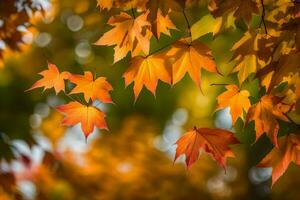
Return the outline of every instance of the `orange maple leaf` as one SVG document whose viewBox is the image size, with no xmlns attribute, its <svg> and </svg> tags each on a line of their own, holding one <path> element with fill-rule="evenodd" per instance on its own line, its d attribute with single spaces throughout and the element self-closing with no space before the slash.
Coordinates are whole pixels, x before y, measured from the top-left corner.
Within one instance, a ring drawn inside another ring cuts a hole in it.
<svg viewBox="0 0 300 200">
<path fill-rule="evenodd" d="M 105 77 L 100 77 L 95 80 L 94 81 L 93 75 L 90 71 L 86 71 L 85 73 L 84 71 L 84 75 L 70 75 L 69 79 L 72 83 L 76 84 L 76 86 L 70 93 L 70 94 L 83 93 L 85 99 L 88 103 L 90 99 L 93 101 L 97 99 L 105 103 L 112 103 L 112 101 L 109 92 L 113 89 L 111 85 L 107 82 Z"/>
<path fill-rule="evenodd" d="M 177 29 L 175 25 L 173 23 L 169 17 L 169 16 L 167 13 L 165 16 L 163 15 L 161 10 L 159 8 L 157 11 L 157 15 L 155 19 L 150 21 L 151 25 L 151 28 L 152 32 L 157 39 L 159 39 L 162 32 L 163 33 L 167 35 L 170 36 L 170 29 Z"/>
<path fill-rule="evenodd" d="M 290 163 L 293 162 L 299 165 L 300 165 L 300 135 L 290 134 L 289 135 L 282 137 L 278 139 L 278 144 L 279 148 L 274 147 L 270 153 L 265 156 L 258 166 L 259 167 L 272 167 L 272 187 L 276 181 L 280 178 L 287 169 Z"/>
<path fill-rule="evenodd" d="M 104 10 L 105 9 L 110 10 L 112 8 L 113 4 L 113 0 L 97 0 L 97 4 L 100 8 L 100 9 Z"/>
<path fill-rule="evenodd" d="M 256 140 L 264 133 L 268 134 L 267 135 L 276 146 L 278 146 L 277 139 L 278 132 L 279 126 L 277 119 L 280 119 L 285 121 L 289 121 L 287 117 L 283 114 L 289 110 L 289 106 L 285 105 L 281 103 L 282 98 L 276 97 L 278 96 L 269 95 L 265 95 L 255 104 L 251 106 L 247 114 L 245 125 L 247 126 L 249 122 L 253 120 L 255 121 L 256 139 Z"/>
<path fill-rule="evenodd" d="M 39 74 L 43 76 L 43 78 L 34 83 L 27 91 L 35 89 L 40 87 L 44 87 L 44 90 L 52 88 L 54 88 L 54 89 L 57 95 L 60 91 L 65 91 L 65 85 L 64 80 L 69 78 L 70 73 L 68 72 L 64 72 L 60 73 L 56 65 L 49 63 L 48 64 L 48 70 L 45 70 L 39 73 Z"/>
<path fill-rule="evenodd" d="M 181 155 L 185 154 L 186 158 L 185 160 L 188 168 L 190 168 L 194 162 L 198 159 L 200 150 L 201 149 L 205 150 L 208 153 L 217 161 L 220 166 L 225 167 L 227 157 L 234 157 L 234 153 L 232 151 L 229 147 L 229 145 L 234 144 L 238 144 L 239 142 L 234 136 L 232 132 L 226 130 L 220 129 L 204 128 L 194 129 L 184 134 L 176 143 L 177 144 L 176 153 L 174 161 Z"/>
<path fill-rule="evenodd" d="M 126 56 L 128 52 L 132 52 L 132 56 L 137 56 L 142 50 L 146 55 L 149 53 L 151 33 L 149 30 L 151 24 L 147 20 L 148 11 L 136 18 L 134 18 L 126 13 L 122 11 L 119 15 L 113 16 L 109 19 L 108 24 L 114 26 L 114 28 L 104 34 L 95 44 L 98 45 L 106 45 L 110 46 L 115 45 L 114 62 L 116 62 L 120 60 Z"/>
<path fill-rule="evenodd" d="M 215 63 L 211 54 L 211 50 L 204 44 L 197 41 L 192 41 L 190 44 L 189 39 L 185 38 L 181 39 L 173 44 L 171 49 L 167 52 L 167 56 L 176 59 L 172 66 L 172 80 L 174 85 L 183 78 L 186 73 L 188 73 L 194 82 L 200 87 L 201 81 L 200 79 L 201 75 L 201 69 L 203 68 L 211 72 L 218 72 Z"/>
<path fill-rule="evenodd" d="M 250 102 L 249 97 L 250 93 L 246 90 L 242 90 L 240 91 L 238 87 L 235 85 L 227 85 L 226 87 L 227 91 L 226 91 L 217 97 L 218 102 L 218 106 L 217 109 L 225 108 L 225 107 L 229 106 L 232 119 L 232 122 L 233 126 L 238 118 L 243 116 L 243 110 L 247 112 L 251 105 Z"/>
<path fill-rule="evenodd" d="M 162 54 L 155 54 L 155 55 L 144 57 L 141 56 L 135 57 L 131 60 L 131 64 L 128 70 L 124 73 L 123 77 L 125 78 L 125 83 L 126 87 L 133 82 L 134 82 L 134 89 L 135 98 L 136 100 L 139 95 L 144 85 L 147 89 L 149 89 L 154 95 L 157 86 L 158 80 L 161 80 L 165 82 L 170 84 L 171 83 L 171 79 L 170 74 L 166 68 L 164 64 L 164 60 L 161 55 Z"/>
<path fill-rule="evenodd" d="M 90 135 L 89 134 L 93 132 L 95 126 L 100 129 L 104 129 L 108 130 L 105 120 L 105 115 L 101 110 L 96 107 L 92 106 L 87 106 L 82 104 L 74 101 L 67 104 L 56 107 L 57 110 L 65 114 L 66 115 L 64 119 L 63 120 L 62 124 L 68 126 L 77 125 L 75 124 L 81 123 L 81 128 L 86 138 Z"/>
</svg>

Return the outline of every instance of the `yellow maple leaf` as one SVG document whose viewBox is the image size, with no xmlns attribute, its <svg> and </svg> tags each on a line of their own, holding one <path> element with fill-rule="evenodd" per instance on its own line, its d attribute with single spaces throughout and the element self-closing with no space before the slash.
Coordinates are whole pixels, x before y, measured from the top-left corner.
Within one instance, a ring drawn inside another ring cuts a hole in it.
<svg viewBox="0 0 300 200">
<path fill-rule="evenodd" d="M 238 77 L 239 83 L 242 84 L 247 78 L 250 74 L 254 73 L 263 68 L 264 68 L 269 61 L 272 53 L 271 49 L 272 45 L 274 45 L 273 41 L 275 38 L 269 35 L 266 35 L 254 30 L 250 29 L 243 36 L 240 40 L 235 43 L 231 49 L 234 53 L 232 60 L 238 63 L 234 68 L 233 73 L 238 72 Z"/>
</svg>

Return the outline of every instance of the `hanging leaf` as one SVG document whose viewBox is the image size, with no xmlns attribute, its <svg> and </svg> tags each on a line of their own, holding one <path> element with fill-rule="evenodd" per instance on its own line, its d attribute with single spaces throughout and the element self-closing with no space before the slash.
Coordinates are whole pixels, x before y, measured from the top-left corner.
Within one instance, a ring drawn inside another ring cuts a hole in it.
<svg viewBox="0 0 300 200">
<path fill-rule="evenodd" d="M 133 82 L 134 82 L 134 88 L 135 100 L 138 97 L 143 87 L 144 86 L 154 94 L 157 86 L 158 80 L 171 84 L 171 78 L 169 73 L 164 63 L 165 62 L 161 54 L 157 54 L 159 55 L 155 55 L 144 57 L 140 56 L 132 58 L 130 68 L 124 73 L 123 77 L 125 78 L 125 83 L 126 87 Z"/>
<path fill-rule="evenodd" d="M 72 101 L 70 103 L 56 107 L 57 110 L 62 113 L 66 115 L 62 122 L 62 125 L 71 126 L 75 125 L 79 123 L 81 124 L 81 128 L 86 138 L 93 132 L 95 126 L 100 129 L 104 129 L 108 130 L 105 120 L 105 115 L 99 108 L 92 106 L 87 106 L 82 104 L 78 102 Z"/>
<path fill-rule="evenodd" d="M 243 116 L 243 111 L 247 112 L 251 105 L 250 102 L 249 97 L 250 93 L 246 90 L 242 90 L 240 91 L 238 87 L 235 85 L 227 85 L 226 88 L 227 89 L 225 92 L 218 96 L 217 100 L 218 100 L 218 109 L 229 107 L 232 119 L 232 122 L 233 126 L 238 118 Z"/>
<path fill-rule="evenodd" d="M 115 50 L 114 57 L 114 63 L 120 60 L 126 56 L 128 52 L 131 52 L 133 57 L 139 55 L 142 50 L 148 56 L 150 45 L 150 41 L 151 33 L 149 30 L 150 24 L 147 19 L 148 12 L 142 14 L 136 18 L 133 17 L 122 11 L 119 15 L 111 17 L 108 22 L 108 24 L 114 27 L 109 31 L 104 34 L 95 44 L 98 45 L 104 45 L 111 46 L 116 45 L 114 49 Z"/>
<path fill-rule="evenodd" d="M 68 79 L 70 75 L 70 73 L 68 72 L 64 72 L 60 73 L 56 65 L 49 63 L 48 64 L 48 70 L 45 70 L 39 73 L 39 74 L 43 76 L 43 78 L 34 83 L 27 91 L 42 87 L 44 87 L 44 90 L 52 88 L 54 88 L 54 89 L 57 95 L 60 91 L 65 91 L 65 85 L 64 80 Z"/>
<path fill-rule="evenodd" d="M 300 156 L 299 158 L 300 151 L 300 139 L 299 135 L 289 134 L 289 135 L 282 137 L 278 140 L 278 148 L 273 148 L 271 152 L 265 156 L 258 166 L 259 167 L 272 167 L 272 185 L 274 185 L 287 169 L 290 163 L 293 162 L 299 165 L 300 165 Z"/>
<path fill-rule="evenodd" d="M 185 38 L 178 41 L 173 44 L 171 49 L 168 51 L 167 56 L 171 57 L 174 61 L 172 65 L 172 80 L 174 85 L 183 78 L 186 73 L 188 73 L 197 86 L 201 87 L 201 69 L 203 68 L 211 72 L 217 73 L 218 71 L 215 64 L 214 60 L 211 54 L 211 50 L 204 44 L 197 41 L 189 42 L 189 39 Z"/>
<path fill-rule="evenodd" d="M 229 146 L 229 145 L 238 144 L 239 142 L 234 136 L 232 132 L 221 129 L 201 128 L 194 128 L 194 129 L 184 134 L 176 143 L 177 144 L 176 153 L 174 161 L 181 155 L 183 154 L 187 157 L 185 159 L 187 167 L 189 168 L 198 160 L 199 154 L 201 149 L 208 153 L 217 161 L 220 166 L 225 167 L 227 157 L 234 157 L 234 154 Z"/>
<path fill-rule="evenodd" d="M 85 99 L 88 103 L 90 99 L 93 101 L 97 99 L 105 103 L 112 103 L 112 101 L 109 92 L 113 89 L 111 85 L 107 82 L 105 77 L 100 77 L 95 80 L 92 73 L 88 71 L 87 71 L 83 73 L 85 74 L 83 75 L 70 75 L 70 76 L 69 80 L 73 83 L 77 85 L 76 86 L 70 93 L 71 94 L 83 93 Z"/>
</svg>

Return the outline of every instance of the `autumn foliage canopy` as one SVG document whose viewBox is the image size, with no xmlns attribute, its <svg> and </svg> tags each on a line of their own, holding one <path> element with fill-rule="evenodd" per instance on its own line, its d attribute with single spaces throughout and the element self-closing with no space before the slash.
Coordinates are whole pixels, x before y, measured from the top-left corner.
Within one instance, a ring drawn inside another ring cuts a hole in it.
<svg viewBox="0 0 300 200">
<path fill-rule="evenodd" d="M 219 82 L 215 83 L 211 86 L 225 88 L 216 99 L 216 111 L 229 107 L 232 123 L 232 130 L 207 127 L 192 127 L 176 142 L 177 146 L 175 160 L 184 154 L 188 169 L 197 161 L 201 151 L 208 153 L 220 166 L 226 168 L 226 161 L 228 157 L 235 157 L 231 145 L 237 145 L 241 143 L 234 134 L 240 130 L 235 129 L 236 124 L 242 125 L 242 129 L 248 129 L 253 122 L 257 141 L 265 134 L 273 145 L 273 149 L 259 162 L 258 167 L 273 167 L 272 181 L 273 185 L 287 169 L 291 162 L 300 164 L 300 134 L 299 130 L 300 98 L 300 80 L 299 75 L 300 61 L 300 2 L 289 0 L 223 0 L 200 1 L 194 0 L 98 0 L 99 12 L 103 12 L 110 16 L 107 22 L 107 29 L 93 45 L 106 46 L 114 49 L 112 64 L 129 57 L 129 66 L 122 76 L 125 82 L 126 87 L 132 85 L 136 102 L 143 88 L 149 90 L 155 97 L 157 85 L 163 82 L 172 86 L 180 83 L 184 76 L 188 75 L 203 94 L 201 77 L 210 73 L 220 76 L 228 76 L 233 77 L 234 81 L 229 83 Z M 113 89 L 110 83 L 103 77 L 97 76 L 93 71 L 86 71 L 82 74 L 76 74 L 65 71 L 60 71 L 58 66 L 48 62 L 48 68 L 40 73 L 41 77 L 29 90 L 38 88 L 49 89 L 54 89 L 56 95 L 64 95 L 69 98 L 69 102 L 55 108 L 65 116 L 61 124 L 68 126 L 80 124 L 83 133 L 87 138 L 96 128 L 110 130 L 105 119 L 106 114 L 96 106 L 100 103 L 114 104 L 110 94 Z M 214 42 L 223 33 L 229 33 L 238 26 L 242 28 L 243 32 L 239 40 L 235 42 L 231 48 L 232 56 L 230 61 L 231 65 L 227 70 L 217 62 L 219 54 L 212 52 L 210 46 L 202 38 L 210 35 Z M 189 11 L 199 2 L 207 7 L 208 12 L 196 21 L 189 16 Z M 167 44 L 160 44 L 161 36 L 169 36 L 175 33 L 181 36 Z M 67 89 L 66 84 L 73 84 L 72 90 Z M 178 21 L 184 23 L 183 27 L 177 25 Z M 157 45 L 152 46 L 153 40 Z M 84 99 L 79 98 L 80 93 Z"/>
</svg>

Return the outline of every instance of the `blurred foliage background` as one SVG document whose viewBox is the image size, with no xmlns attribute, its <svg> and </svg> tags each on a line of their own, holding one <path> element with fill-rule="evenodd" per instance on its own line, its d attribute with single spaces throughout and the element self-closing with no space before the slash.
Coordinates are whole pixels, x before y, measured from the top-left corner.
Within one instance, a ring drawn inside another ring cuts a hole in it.
<svg viewBox="0 0 300 200">
<path fill-rule="evenodd" d="M 245 131 L 241 120 L 237 137 L 245 144 L 233 147 L 237 159 L 230 159 L 225 173 L 209 156 L 203 154 L 197 164 L 187 172 L 182 159 L 172 165 L 175 151 L 174 142 L 191 127 L 216 127 L 231 129 L 231 120 L 228 109 L 215 112 L 216 97 L 224 88 L 216 84 L 231 83 L 235 81 L 234 77 L 215 75 L 203 72 L 203 95 L 188 77 L 173 87 L 160 83 L 155 97 L 145 90 L 135 104 L 132 87 L 125 88 L 122 74 L 128 66 L 129 57 L 113 65 L 113 48 L 109 47 L 94 46 L 93 44 L 109 27 L 105 24 L 109 16 L 108 12 L 100 12 L 95 0 L 43 0 L 35 1 L 34 9 L 15 9 L 17 0 L 1 0 L 0 5 L 0 47 L 1 51 L 0 80 L 0 199 L 76 200 L 137 199 L 184 200 L 210 199 L 298 199 L 300 192 L 297 188 L 300 181 L 300 176 L 293 165 L 271 190 L 270 185 L 271 169 L 260 169 L 253 167 L 267 152 L 271 147 L 265 137 L 254 144 L 253 125 Z M 114 89 L 111 95 L 116 105 L 100 105 L 107 113 L 109 132 L 96 130 L 86 142 L 79 126 L 68 128 L 60 126 L 63 116 L 52 108 L 65 102 L 65 96 L 56 97 L 53 91 L 34 91 L 29 93 L 25 92 L 38 78 L 37 73 L 45 69 L 48 61 L 55 63 L 62 70 L 79 73 L 90 70 L 100 76 L 106 76 Z M 232 66 L 229 61 L 231 57 L 230 47 L 242 36 L 241 26 L 236 29 L 229 30 L 213 41 L 212 35 L 208 34 L 200 38 L 212 48 L 214 57 L 222 74 L 228 74 Z M 199 1 L 199 7 L 189 10 L 188 16 L 192 24 L 208 12 L 202 5 L 204 1 Z M 153 49 L 175 40 L 183 33 L 172 30 L 172 37 L 163 36 L 158 42 L 153 40 L 151 45 Z M 181 18 L 175 15 L 173 17 L 178 28 L 182 30 L 186 28 Z M 11 27 L 3 27 L 4 21 L 13 16 L 9 14 L 14 12 L 14 20 Z M 257 83 L 253 81 L 248 83 L 252 91 L 257 93 Z M 5 38 L 8 30 L 15 35 L 12 41 Z"/>
</svg>

